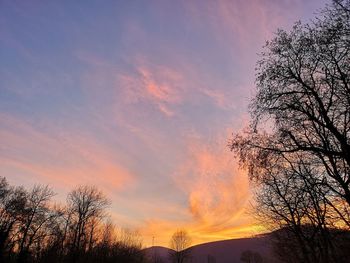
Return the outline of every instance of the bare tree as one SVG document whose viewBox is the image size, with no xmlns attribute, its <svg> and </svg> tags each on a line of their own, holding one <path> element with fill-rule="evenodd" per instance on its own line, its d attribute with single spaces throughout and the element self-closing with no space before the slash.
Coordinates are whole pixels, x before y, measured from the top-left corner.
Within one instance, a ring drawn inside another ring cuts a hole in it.
<svg viewBox="0 0 350 263">
<path fill-rule="evenodd" d="M 5 250 L 6 246 L 8 246 L 12 235 L 15 230 L 18 226 L 24 214 L 26 202 L 26 193 L 24 189 L 20 187 L 15 188 L 10 186 L 7 181 L 3 176 L 0 180 L 0 261 L 4 260 Z"/>
<path fill-rule="evenodd" d="M 311 166 L 304 165 L 302 160 L 296 160 L 292 163 L 285 160 L 273 159 L 270 164 L 265 166 L 266 170 L 259 182 L 259 191 L 256 195 L 256 211 L 262 222 L 269 226 L 271 230 L 278 230 L 274 234 L 278 242 L 274 243 L 279 246 L 276 251 L 282 251 L 281 246 L 285 247 L 282 254 L 278 253 L 278 256 L 285 261 L 285 256 L 288 255 L 292 256 L 287 260 L 297 260 L 292 262 L 340 262 L 339 258 L 335 250 L 336 237 L 332 231 L 339 220 L 333 217 L 334 210 L 329 204 L 327 199 L 330 192 L 328 188 L 319 183 L 315 180 L 317 171 L 316 169 L 310 170 Z M 284 246 L 283 242 L 288 242 L 288 246 Z"/>
<path fill-rule="evenodd" d="M 145 262 L 146 258 L 142 250 L 142 242 L 140 237 L 136 231 L 134 231 L 123 229 L 117 229 L 113 223 L 108 219 L 102 226 L 100 240 L 92 250 L 91 262 L 123 262 L 138 263 Z"/>
<path fill-rule="evenodd" d="M 170 242 L 170 248 L 174 251 L 171 251 L 169 255 L 173 263 L 183 263 L 187 262 L 190 258 L 191 254 L 190 246 L 192 241 L 191 240 L 190 236 L 188 235 L 187 231 L 183 230 L 178 230 L 173 234 L 171 239 Z"/>
<path fill-rule="evenodd" d="M 41 238 L 46 235 L 44 227 L 50 220 L 54 215 L 51 210 L 49 204 L 54 194 L 52 190 L 48 186 L 44 186 L 36 185 L 32 189 L 26 196 L 27 200 L 26 202 L 25 213 L 22 219 L 22 225 L 20 229 L 19 238 L 19 250 L 18 262 L 26 262 L 28 258 L 28 254 L 30 250 L 30 248 L 36 240 L 37 238 Z"/>
<path fill-rule="evenodd" d="M 73 260 L 74 262 L 78 256 L 79 258 L 79 253 L 86 250 L 86 245 L 88 242 L 90 236 L 88 230 L 88 226 L 93 223 L 93 221 L 104 216 L 105 209 L 109 204 L 108 200 L 101 191 L 94 187 L 88 186 L 81 186 L 70 192 L 67 198 L 68 206 L 70 210 L 71 216 L 71 225 L 73 229 L 73 234 L 71 246 L 71 251 Z"/>
<path fill-rule="evenodd" d="M 279 30 L 273 40 L 268 42 L 257 66 L 257 93 L 250 106 L 252 119 L 249 129 L 243 134 L 236 135 L 230 144 L 231 148 L 239 157 L 242 165 L 247 168 L 251 181 L 255 182 L 258 212 L 268 225 L 287 230 L 278 232 L 280 240 L 288 241 L 297 262 L 342 262 L 335 248 L 339 246 L 334 228 L 341 227 L 349 230 L 350 186 L 350 13 L 350 0 L 338 0 L 327 6 L 316 20 L 310 24 L 297 23 L 290 32 Z"/>
<path fill-rule="evenodd" d="M 350 139 L 350 89 L 349 85 L 350 67 L 350 32 L 349 11 L 336 3 L 340 3 L 347 8 L 350 6 L 350 1 L 338 1 L 323 11 L 324 18 L 316 20 L 313 25 L 304 25 L 297 23 L 289 34 L 282 30 L 278 31 L 276 38 L 269 42 L 266 47 L 261 59 L 258 63 L 257 84 L 257 94 L 251 104 L 252 121 L 250 130 L 245 138 L 237 136 L 232 143 L 232 148 L 238 151 L 243 159 L 248 157 L 239 145 L 245 144 L 262 155 L 272 151 L 282 152 L 286 154 L 295 152 L 306 153 L 305 157 L 310 158 L 322 168 L 327 178 L 326 182 L 331 190 L 350 204 L 350 192 L 349 188 L 350 178 Z M 274 128 L 270 133 L 258 133 L 259 125 L 265 117 L 269 119 Z"/>
<path fill-rule="evenodd" d="M 142 250 L 142 242 L 136 231 L 122 230 L 118 232 L 106 213 L 106 208 L 109 202 L 102 192 L 95 187 L 81 186 L 70 192 L 67 198 L 67 205 L 58 205 L 51 200 L 54 194 L 50 187 L 37 185 L 28 191 L 22 187 L 14 187 L 9 185 L 5 178 L 0 178 L 0 262 L 39 262 L 43 263 L 82 262 L 87 263 L 123 262 L 138 263 L 145 262 L 145 257 Z"/>
</svg>

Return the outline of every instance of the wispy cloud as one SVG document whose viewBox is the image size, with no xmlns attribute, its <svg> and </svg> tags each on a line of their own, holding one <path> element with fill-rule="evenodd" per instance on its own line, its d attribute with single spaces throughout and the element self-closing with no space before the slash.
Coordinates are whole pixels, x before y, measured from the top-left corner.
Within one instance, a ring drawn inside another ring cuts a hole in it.
<svg viewBox="0 0 350 263">
<path fill-rule="evenodd" d="M 213 240 L 234 238 L 234 237 L 251 235 L 255 227 L 254 222 L 246 210 L 250 206 L 251 194 L 247 174 L 243 171 L 239 169 L 237 164 L 226 147 L 225 141 L 227 137 L 221 137 L 209 143 L 199 138 L 191 137 L 188 142 L 186 161 L 180 165 L 173 175 L 175 181 L 179 190 L 183 192 L 188 198 L 187 202 L 188 206 L 182 210 L 187 216 L 180 220 L 160 220 L 154 219 L 146 221 L 146 226 L 144 232 L 145 235 L 157 235 L 160 242 L 165 242 L 177 228 L 183 228 L 187 229 L 194 239 L 194 243 L 198 243 Z"/>
<path fill-rule="evenodd" d="M 126 103 L 147 102 L 154 105 L 161 112 L 170 118 L 176 113 L 171 109 L 173 105 L 177 105 L 182 103 L 184 98 L 183 97 L 185 92 L 184 87 L 184 82 L 182 74 L 166 66 L 158 65 L 151 65 L 145 62 L 136 62 L 133 73 L 119 73 L 117 79 L 117 86 L 120 88 Z"/>
<path fill-rule="evenodd" d="M 41 129 L 35 127 L 30 123 L 9 115 L 1 114 L 0 117 L 1 122 L 0 133 L 2 139 L 0 161 L 3 168 L 8 167 L 17 171 L 18 177 L 25 176 L 23 172 L 32 174 L 37 181 L 57 185 L 68 188 L 81 184 L 96 184 L 103 188 L 109 192 L 118 191 L 134 183 L 135 177 L 113 157 L 111 152 L 93 139 L 80 132 L 57 131 L 54 127 L 46 126 Z"/>
<path fill-rule="evenodd" d="M 189 191 L 189 201 L 190 209 L 195 218 L 204 222 L 216 224 L 221 222 L 224 223 L 232 218 L 234 214 L 240 211 L 245 205 L 249 197 L 249 189 L 248 180 L 246 174 L 239 170 L 235 161 L 225 145 L 225 141 L 221 140 L 213 145 L 207 145 L 201 141 L 197 142 L 190 142 L 188 163 L 185 163 L 176 176 L 176 179 L 180 185 Z"/>
</svg>

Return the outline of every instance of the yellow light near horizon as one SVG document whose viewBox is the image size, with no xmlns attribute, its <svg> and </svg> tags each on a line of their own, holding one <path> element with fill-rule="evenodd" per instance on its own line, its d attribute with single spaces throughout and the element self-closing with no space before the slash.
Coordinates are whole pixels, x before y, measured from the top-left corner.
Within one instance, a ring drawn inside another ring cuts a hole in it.
<svg viewBox="0 0 350 263">
<path fill-rule="evenodd" d="M 206 231 L 200 229 L 200 225 L 195 226 L 191 226 L 182 229 L 187 231 L 192 241 L 191 246 L 193 246 L 205 243 L 225 240 L 234 239 L 247 238 L 251 238 L 258 235 L 266 232 L 266 230 L 263 226 L 255 224 L 249 224 L 251 225 L 242 226 L 234 228 L 229 228 L 218 231 L 210 231 L 210 228 Z M 158 246 L 169 247 L 170 240 L 173 233 L 179 229 L 174 226 L 174 228 L 168 228 L 158 232 L 158 234 L 151 235 L 146 233 L 142 235 L 143 237 L 143 243 L 144 247 Z"/>
</svg>

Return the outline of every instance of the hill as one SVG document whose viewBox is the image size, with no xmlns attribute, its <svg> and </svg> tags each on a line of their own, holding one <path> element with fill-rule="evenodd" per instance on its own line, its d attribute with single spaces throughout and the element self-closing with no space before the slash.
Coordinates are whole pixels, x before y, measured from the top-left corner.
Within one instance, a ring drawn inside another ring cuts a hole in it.
<svg viewBox="0 0 350 263">
<path fill-rule="evenodd" d="M 148 248 L 144 249 L 144 252 L 146 255 L 150 260 L 150 262 L 165 263 L 170 263 L 169 256 L 169 255 L 172 250 L 168 248 L 160 246 L 155 246 Z"/>
<path fill-rule="evenodd" d="M 214 263 L 241 263 L 240 259 L 242 252 L 249 250 L 258 253 L 265 258 L 269 258 L 270 254 L 270 249 L 268 245 L 270 237 L 269 235 L 260 236 L 251 238 L 234 239 L 212 242 L 201 244 L 191 247 L 192 263 L 203 263 L 207 262 Z M 146 254 L 150 258 L 157 258 L 158 262 L 170 263 L 168 256 L 171 250 L 169 248 L 161 247 L 152 247 L 144 250 Z"/>
</svg>

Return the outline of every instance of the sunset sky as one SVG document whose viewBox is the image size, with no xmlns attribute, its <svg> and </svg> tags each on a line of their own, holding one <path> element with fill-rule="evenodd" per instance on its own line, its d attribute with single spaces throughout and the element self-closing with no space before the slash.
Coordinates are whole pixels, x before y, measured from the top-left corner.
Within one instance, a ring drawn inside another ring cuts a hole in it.
<svg viewBox="0 0 350 263">
<path fill-rule="evenodd" d="M 5 176 L 11 184 L 30 187 L 36 183 L 49 184 L 57 193 L 56 199 L 63 202 L 67 193 L 77 185 L 92 184 L 103 190 L 112 202 L 110 209 L 111 216 L 118 226 L 137 229 L 142 237 L 145 246 L 150 246 L 154 235 L 156 245 L 168 245 L 171 234 L 179 228 L 187 229 L 195 244 L 209 241 L 250 236 L 260 231 L 246 211 L 250 205 L 251 195 L 246 174 L 240 170 L 227 145 L 232 133 L 241 130 L 249 121 L 247 106 L 254 92 L 254 67 L 265 41 L 271 38 L 278 28 L 289 29 L 296 20 L 308 21 L 326 2 L 318 0 L 237 0 L 226 1 L 204 0 L 148 1 L 144 0 L 106 1 L 26 1 L 0 0 L 0 176 Z"/>
</svg>

